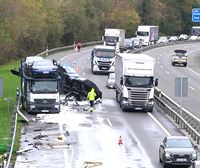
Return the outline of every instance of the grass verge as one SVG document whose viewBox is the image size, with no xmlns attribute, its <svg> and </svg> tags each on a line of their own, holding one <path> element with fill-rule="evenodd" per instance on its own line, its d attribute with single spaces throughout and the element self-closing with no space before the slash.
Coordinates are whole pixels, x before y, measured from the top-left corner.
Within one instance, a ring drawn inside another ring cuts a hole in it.
<svg viewBox="0 0 200 168">
<path fill-rule="evenodd" d="M 13 61 L 8 64 L 0 66 L 0 79 L 2 79 L 3 83 L 3 96 L 0 97 L 0 156 L 4 154 L 7 150 L 7 146 L 10 130 L 11 123 L 12 119 L 12 114 L 16 98 L 16 88 L 19 87 L 20 82 L 20 78 L 11 74 L 10 70 L 18 67 L 19 65 L 19 61 Z M 18 149 L 19 145 L 20 136 L 20 132 L 22 124 L 20 123 L 18 123 L 17 133 L 16 137 L 16 141 L 15 145 L 14 152 Z M 2 162 L 1 157 L 0 158 L 0 162 Z"/>
</svg>

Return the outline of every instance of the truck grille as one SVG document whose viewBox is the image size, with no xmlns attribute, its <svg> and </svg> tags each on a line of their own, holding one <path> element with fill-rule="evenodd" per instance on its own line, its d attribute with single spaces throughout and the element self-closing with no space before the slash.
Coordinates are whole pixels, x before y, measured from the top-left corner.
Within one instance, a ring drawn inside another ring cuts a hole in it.
<svg viewBox="0 0 200 168">
<path fill-rule="evenodd" d="M 150 89 L 142 89 L 138 88 L 140 89 L 133 88 L 135 89 L 131 88 L 128 88 L 129 102 L 130 100 L 131 105 L 138 106 L 146 106 L 147 104 L 150 91 Z"/>
<path fill-rule="evenodd" d="M 52 104 L 56 102 L 56 99 L 34 99 L 34 102 L 37 104 Z"/>
<path fill-rule="evenodd" d="M 98 61 L 99 66 L 110 66 L 112 62 L 110 61 L 106 62 L 100 61 Z"/>
</svg>

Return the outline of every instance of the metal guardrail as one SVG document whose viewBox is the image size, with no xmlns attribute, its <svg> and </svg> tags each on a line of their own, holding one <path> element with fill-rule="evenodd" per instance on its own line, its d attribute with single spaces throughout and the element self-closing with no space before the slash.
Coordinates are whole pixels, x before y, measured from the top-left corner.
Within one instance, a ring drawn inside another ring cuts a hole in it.
<svg viewBox="0 0 200 168">
<path fill-rule="evenodd" d="M 18 90 L 17 92 L 16 101 L 15 103 L 13 112 L 12 117 L 12 121 L 10 130 L 10 134 L 8 140 L 7 149 L 7 153 L 4 154 L 4 159 L 2 167 L 5 168 L 9 168 L 12 155 L 13 151 L 14 144 L 15 140 L 16 132 L 17 124 L 18 114 L 17 110 L 19 109 L 20 99 L 20 94 Z"/>
<path fill-rule="evenodd" d="M 37 55 L 38 56 L 44 56 L 55 53 L 55 52 L 59 52 L 63 51 L 70 50 L 74 49 L 76 46 L 76 44 L 73 44 L 73 45 L 62 47 L 55 48 L 48 50 L 48 49 L 45 51 Z M 93 46 L 98 44 L 102 44 L 104 42 L 100 41 L 96 41 L 94 42 L 83 43 L 82 46 L 82 47 Z"/>
</svg>

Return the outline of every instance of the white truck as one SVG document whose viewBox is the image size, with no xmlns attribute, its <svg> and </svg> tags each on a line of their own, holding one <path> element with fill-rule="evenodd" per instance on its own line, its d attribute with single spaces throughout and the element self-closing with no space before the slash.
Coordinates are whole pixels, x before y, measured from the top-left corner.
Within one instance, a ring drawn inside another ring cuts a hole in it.
<svg viewBox="0 0 200 168">
<path fill-rule="evenodd" d="M 28 112 L 29 113 L 56 113 L 60 112 L 60 104 L 59 83 L 61 78 L 58 73 L 58 69 L 57 62 L 53 60 L 43 59 L 42 57 L 36 56 L 31 56 L 24 59 L 22 60 L 20 66 L 19 71 L 14 70 L 10 70 L 13 74 L 21 77 L 21 87 L 20 85 L 21 100 L 22 108 Z"/>
<path fill-rule="evenodd" d="M 114 72 L 115 56 L 115 48 L 114 46 L 96 45 L 92 51 L 91 54 L 91 67 L 92 73 L 96 74 L 97 73 L 107 73 Z"/>
<path fill-rule="evenodd" d="M 155 79 L 154 75 L 154 71 L 155 59 L 145 54 L 120 53 L 116 53 L 115 66 L 115 81 L 116 95 L 116 99 L 123 111 L 130 110 L 139 110 L 151 112 L 153 111 L 154 101 L 154 87 L 158 85 L 158 79 Z"/>
<path fill-rule="evenodd" d="M 141 25 L 143 26 L 138 26 L 138 28 L 136 32 L 136 34 L 137 38 L 142 39 L 142 44 L 143 46 L 147 46 L 153 44 L 154 44 L 158 41 L 159 37 L 159 26 Z"/>
<path fill-rule="evenodd" d="M 121 29 L 118 29 L 106 28 L 104 32 L 104 36 L 102 37 L 103 41 L 103 44 L 106 45 L 111 46 L 115 46 L 116 50 L 116 52 L 122 52 L 124 51 L 125 39 L 125 30 Z"/>
</svg>

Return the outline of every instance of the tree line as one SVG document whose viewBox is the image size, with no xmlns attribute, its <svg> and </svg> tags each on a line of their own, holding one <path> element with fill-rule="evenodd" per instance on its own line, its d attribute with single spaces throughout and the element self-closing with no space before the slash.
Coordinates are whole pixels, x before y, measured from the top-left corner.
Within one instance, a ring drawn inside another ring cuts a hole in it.
<svg viewBox="0 0 200 168">
<path fill-rule="evenodd" d="M 45 50 L 48 45 L 48 48 L 52 48 L 69 45 L 73 45 L 74 41 L 78 42 L 100 41 L 102 36 L 104 28 L 122 28 L 126 30 L 126 37 L 131 37 L 135 35 L 135 32 L 138 25 L 159 25 L 161 35 L 178 35 L 181 33 L 185 33 L 190 34 L 191 28 L 193 25 L 197 25 L 200 23 L 192 23 L 191 16 L 191 12 L 194 5 L 200 5 L 200 0 L 0 0 L 0 64 L 3 64 L 11 60 L 28 56 L 35 55 Z"/>
</svg>

